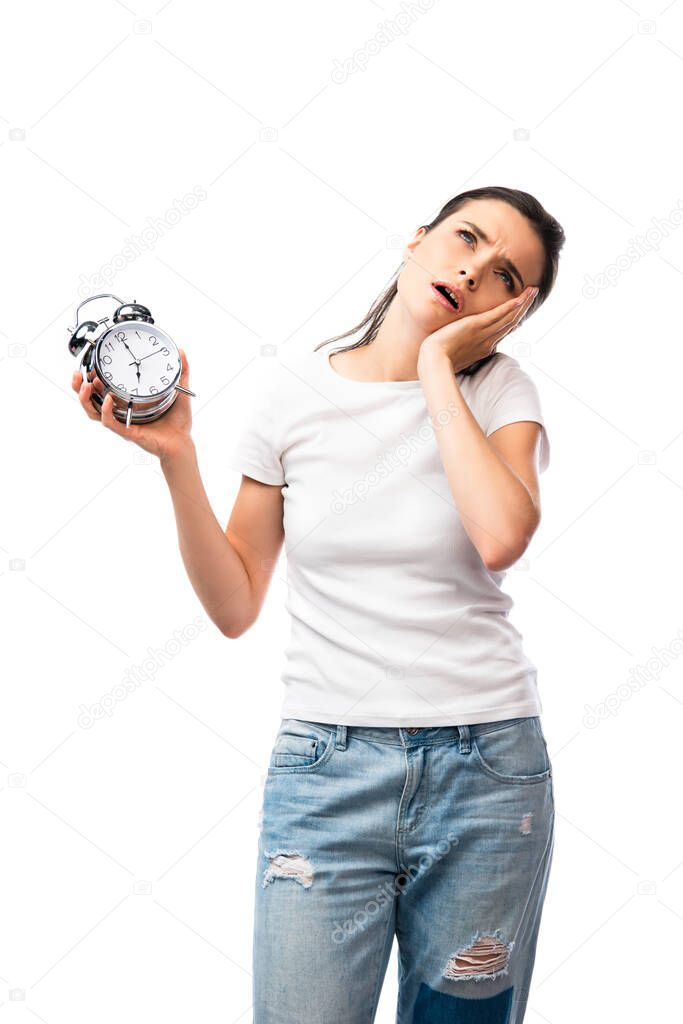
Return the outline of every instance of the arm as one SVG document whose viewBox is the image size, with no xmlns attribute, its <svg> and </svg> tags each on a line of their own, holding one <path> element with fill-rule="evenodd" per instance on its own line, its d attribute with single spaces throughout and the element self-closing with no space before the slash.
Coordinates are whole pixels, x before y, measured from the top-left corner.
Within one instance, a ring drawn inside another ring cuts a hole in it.
<svg viewBox="0 0 683 1024">
<path fill-rule="evenodd" d="M 126 426 L 114 419 L 111 398 L 108 394 L 98 412 L 91 401 L 93 387 L 103 395 L 102 381 L 85 380 L 77 370 L 72 376 L 72 385 L 87 416 L 127 440 L 158 457 L 169 488 L 175 513 L 181 556 L 193 587 L 208 615 L 225 636 L 237 638 L 252 625 L 261 609 L 283 539 L 283 500 L 279 486 L 265 485 L 244 475 L 228 526 L 224 532 L 212 511 L 200 474 L 191 433 L 191 410 L 188 396 L 180 394 L 170 410 L 155 423 Z M 189 387 L 189 369 L 185 353 L 181 350 L 181 385 Z"/>
<path fill-rule="evenodd" d="M 522 556 L 540 522 L 540 499 L 537 469 L 537 450 L 541 429 L 538 423 L 527 421 L 512 423 L 500 428 L 487 438 L 466 403 L 454 375 L 451 361 L 442 349 L 423 345 L 418 362 L 418 370 L 447 478 L 465 529 L 489 570 L 502 572 Z"/>
<path fill-rule="evenodd" d="M 223 530 L 211 508 L 199 471 L 194 445 L 190 442 L 187 447 L 160 461 L 171 494 L 176 520 L 181 555 L 190 581 L 207 614 L 224 635 L 236 639 L 255 622 L 262 606 L 284 537 L 282 522 L 283 500 L 279 486 L 268 485 L 244 476 L 227 527 Z"/>
</svg>

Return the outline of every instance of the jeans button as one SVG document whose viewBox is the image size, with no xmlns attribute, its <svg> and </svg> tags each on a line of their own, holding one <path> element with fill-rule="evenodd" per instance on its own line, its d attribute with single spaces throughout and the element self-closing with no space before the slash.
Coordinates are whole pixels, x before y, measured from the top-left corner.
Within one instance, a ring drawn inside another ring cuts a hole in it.
<svg viewBox="0 0 683 1024">
<path fill-rule="evenodd" d="M 408 734 L 413 735 L 414 735 L 420 731 L 420 729 L 418 728 L 408 728 L 407 730 Z"/>
</svg>

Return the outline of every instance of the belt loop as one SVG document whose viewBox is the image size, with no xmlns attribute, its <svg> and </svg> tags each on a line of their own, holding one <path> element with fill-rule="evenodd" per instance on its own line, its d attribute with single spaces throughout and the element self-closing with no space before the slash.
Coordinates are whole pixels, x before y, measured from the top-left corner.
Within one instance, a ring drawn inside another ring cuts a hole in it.
<svg viewBox="0 0 683 1024">
<path fill-rule="evenodd" d="M 338 724 L 336 726 L 336 731 L 335 748 L 342 750 L 346 749 L 347 737 L 347 726 Z"/>
<path fill-rule="evenodd" d="M 470 730 L 468 725 L 458 725 L 459 737 L 459 750 L 461 754 L 469 753 L 471 748 L 470 743 Z"/>
</svg>

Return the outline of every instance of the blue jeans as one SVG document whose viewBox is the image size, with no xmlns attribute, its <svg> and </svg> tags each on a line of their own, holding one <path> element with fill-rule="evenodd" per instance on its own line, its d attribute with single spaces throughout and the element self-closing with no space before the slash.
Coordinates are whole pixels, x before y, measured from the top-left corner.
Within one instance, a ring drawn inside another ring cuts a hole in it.
<svg viewBox="0 0 683 1024">
<path fill-rule="evenodd" d="M 398 943 L 399 985 L 397 1024 L 519 1024 L 524 1018 L 553 849 L 554 813 L 552 767 L 538 716 L 467 725 L 420 728 L 346 726 L 293 719 L 281 719 L 265 781 L 255 892 L 253 959 L 254 1024 L 372 1024 L 395 935 Z"/>
</svg>

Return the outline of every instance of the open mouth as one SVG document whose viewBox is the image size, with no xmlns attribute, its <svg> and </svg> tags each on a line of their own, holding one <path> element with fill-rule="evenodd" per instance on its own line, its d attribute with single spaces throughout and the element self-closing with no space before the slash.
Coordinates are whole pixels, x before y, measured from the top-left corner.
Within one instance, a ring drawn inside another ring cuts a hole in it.
<svg viewBox="0 0 683 1024">
<path fill-rule="evenodd" d="M 448 284 L 444 282 L 434 282 L 432 285 L 433 289 L 439 293 L 454 310 L 461 311 L 463 304 L 462 294 L 458 290 L 453 288 Z"/>
</svg>

